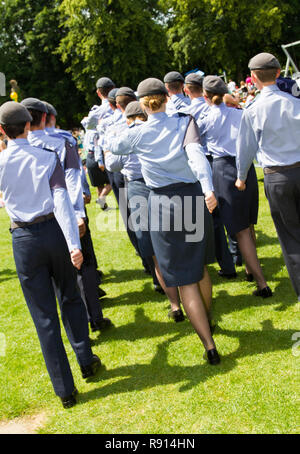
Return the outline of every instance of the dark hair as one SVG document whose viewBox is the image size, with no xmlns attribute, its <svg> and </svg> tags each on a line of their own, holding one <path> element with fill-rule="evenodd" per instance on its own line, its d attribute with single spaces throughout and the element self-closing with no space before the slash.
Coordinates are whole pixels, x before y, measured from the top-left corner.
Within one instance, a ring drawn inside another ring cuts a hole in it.
<svg viewBox="0 0 300 454">
<path fill-rule="evenodd" d="M 99 90 L 100 94 L 104 97 L 107 97 L 110 91 L 114 88 L 115 88 L 114 84 L 113 86 L 107 87 L 98 88 L 97 91 Z"/>
<path fill-rule="evenodd" d="M 203 92 L 203 88 L 199 85 L 195 84 L 191 84 L 187 83 L 186 86 L 190 91 L 193 95 L 197 95 L 197 94 L 201 95 Z"/>
<path fill-rule="evenodd" d="M 32 109 L 28 109 L 32 117 L 31 126 L 39 126 L 41 122 L 43 114 L 43 112 Z"/>
<path fill-rule="evenodd" d="M 253 70 L 254 73 L 259 80 L 259 81 L 263 83 L 272 82 L 276 80 L 276 77 L 278 69 L 276 68 L 272 68 L 268 69 L 265 69 Z"/>
<path fill-rule="evenodd" d="M 123 96 L 117 96 L 116 99 L 116 103 L 119 104 L 121 108 L 125 110 L 126 106 L 131 102 L 136 101 L 136 99 L 137 98 L 126 95 L 121 95 Z"/>
<path fill-rule="evenodd" d="M 170 89 L 172 91 L 178 91 L 182 90 L 184 84 L 182 83 L 184 82 L 178 81 L 174 81 L 176 82 L 172 82 L 166 83 L 168 89 Z"/>
<path fill-rule="evenodd" d="M 23 134 L 25 129 L 26 123 L 27 122 L 24 122 L 20 123 L 12 125 L 1 125 L 3 129 L 5 132 L 6 136 L 10 138 L 10 139 L 14 139 Z"/>
</svg>

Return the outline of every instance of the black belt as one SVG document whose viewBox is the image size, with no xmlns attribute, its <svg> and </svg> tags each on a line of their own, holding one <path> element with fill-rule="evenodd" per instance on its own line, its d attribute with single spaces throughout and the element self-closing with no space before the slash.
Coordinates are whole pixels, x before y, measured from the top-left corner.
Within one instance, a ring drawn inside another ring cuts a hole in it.
<svg viewBox="0 0 300 454">
<path fill-rule="evenodd" d="M 278 172 L 285 171 L 291 169 L 300 167 L 300 162 L 299 162 L 294 163 L 294 164 L 286 166 L 279 166 L 265 167 L 263 170 L 265 175 L 269 174 L 273 174 Z"/>
<path fill-rule="evenodd" d="M 20 228 L 27 227 L 27 226 L 39 223 L 45 222 L 53 218 L 54 218 L 54 213 L 51 213 L 47 215 L 40 216 L 36 218 L 32 221 L 30 222 L 26 222 L 12 221 L 11 224 L 10 230 L 12 231 L 18 228 Z"/>
</svg>

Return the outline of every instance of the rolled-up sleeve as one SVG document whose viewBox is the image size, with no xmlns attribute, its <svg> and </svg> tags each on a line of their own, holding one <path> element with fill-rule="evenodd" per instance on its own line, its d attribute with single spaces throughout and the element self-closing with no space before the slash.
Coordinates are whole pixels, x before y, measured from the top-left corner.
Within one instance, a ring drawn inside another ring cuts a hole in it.
<svg viewBox="0 0 300 454">
<path fill-rule="evenodd" d="M 250 167 L 257 153 L 258 149 L 258 143 L 252 124 L 251 117 L 248 111 L 244 110 L 242 118 L 237 139 L 237 153 L 236 157 L 237 175 L 240 180 L 245 181 Z"/>
</svg>

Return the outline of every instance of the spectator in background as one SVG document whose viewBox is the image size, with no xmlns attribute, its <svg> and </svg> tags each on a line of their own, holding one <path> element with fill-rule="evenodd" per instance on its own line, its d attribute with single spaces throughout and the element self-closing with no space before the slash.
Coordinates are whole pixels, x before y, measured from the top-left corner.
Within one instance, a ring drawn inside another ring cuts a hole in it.
<svg viewBox="0 0 300 454">
<path fill-rule="evenodd" d="M 7 146 L 7 139 L 5 138 L 6 136 L 0 132 L 0 152 L 4 150 Z"/>
<path fill-rule="evenodd" d="M 228 88 L 230 93 L 234 93 L 236 90 L 236 84 L 231 78 L 228 84 Z"/>
</svg>

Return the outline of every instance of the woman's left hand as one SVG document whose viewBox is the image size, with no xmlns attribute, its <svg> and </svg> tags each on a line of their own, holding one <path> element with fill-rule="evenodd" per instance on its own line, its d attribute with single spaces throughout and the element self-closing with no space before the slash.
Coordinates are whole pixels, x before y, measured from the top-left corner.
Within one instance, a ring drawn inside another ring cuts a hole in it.
<svg viewBox="0 0 300 454">
<path fill-rule="evenodd" d="M 212 213 L 217 206 L 218 205 L 217 200 L 214 194 L 215 193 L 211 191 L 205 194 L 205 199 L 206 205 L 210 213 Z"/>
</svg>

